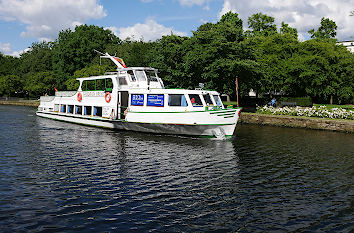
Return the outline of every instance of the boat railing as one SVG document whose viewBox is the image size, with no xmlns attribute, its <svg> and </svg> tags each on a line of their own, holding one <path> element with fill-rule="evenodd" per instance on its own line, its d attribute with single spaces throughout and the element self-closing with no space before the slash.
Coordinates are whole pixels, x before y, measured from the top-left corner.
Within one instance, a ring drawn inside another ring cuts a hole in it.
<svg viewBox="0 0 354 233">
<path fill-rule="evenodd" d="M 58 97 L 70 97 L 74 96 L 77 92 L 78 91 L 57 91 L 56 93 L 55 91 L 55 96 Z"/>
<path fill-rule="evenodd" d="M 119 73 L 115 71 L 116 72 L 105 72 L 104 75 L 114 75 Z"/>
<path fill-rule="evenodd" d="M 41 102 L 50 102 L 54 100 L 55 96 L 41 96 L 40 99 Z"/>
</svg>

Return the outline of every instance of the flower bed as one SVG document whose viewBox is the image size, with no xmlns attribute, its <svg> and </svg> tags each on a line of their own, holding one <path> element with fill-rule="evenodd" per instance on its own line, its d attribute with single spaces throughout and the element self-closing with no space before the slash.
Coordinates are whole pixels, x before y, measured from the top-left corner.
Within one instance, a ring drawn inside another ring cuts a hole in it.
<svg viewBox="0 0 354 233">
<path fill-rule="evenodd" d="M 335 108 L 329 109 L 325 107 L 327 106 L 311 107 L 286 107 L 276 108 L 269 106 L 257 106 L 257 113 L 276 115 L 286 115 L 295 116 L 318 117 L 322 118 L 341 119 L 347 119 L 354 120 L 354 111 L 352 110 L 345 109 L 341 108 Z"/>
</svg>

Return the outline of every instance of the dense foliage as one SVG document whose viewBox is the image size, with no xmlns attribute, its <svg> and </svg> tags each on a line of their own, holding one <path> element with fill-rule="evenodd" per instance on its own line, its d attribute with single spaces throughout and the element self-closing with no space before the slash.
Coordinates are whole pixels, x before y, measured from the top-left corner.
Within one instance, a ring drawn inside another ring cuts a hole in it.
<svg viewBox="0 0 354 233">
<path fill-rule="evenodd" d="M 122 41 L 110 31 L 101 27 L 84 25 L 78 26 L 73 30 L 68 29 L 60 32 L 57 39 L 53 42 L 33 43 L 31 47 L 18 58 L 4 55 L 0 53 L 0 96 L 16 96 L 37 97 L 44 94 L 52 95 L 55 87 L 60 90 L 74 90 L 78 87 L 75 78 L 102 74 L 115 69 L 109 61 L 105 60 L 100 61 L 99 56 L 94 50 L 116 54 L 124 60 L 128 66 L 151 66 L 159 69 L 160 74 L 167 87 L 186 88 L 195 88 L 200 83 L 204 83 L 207 89 L 214 89 L 218 91 L 235 97 L 235 77 L 239 76 L 240 92 L 241 96 L 246 96 L 251 88 L 258 94 L 273 93 L 282 93 L 288 96 L 297 97 L 307 96 L 318 102 L 353 103 L 354 87 L 354 56 L 343 46 L 337 45 L 335 40 L 337 25 L 330 19 L 322 18 L 320 27 L 309 31 L 312 39 L 302 42 L 298 40 L 297 30 L 282 22 L 281 27 L 277 28 L 273 17 L 260 13 L 255 14 L 248 18 L 248 30 L 244 31 L 244 22 L 239 18 L 237 13 L 228 12 L 217 23 L 205 23 L 196 30 L 191 37 L 183 37 L 175 35 L 164 36 L 160 39 L 153 42 L 133 41 L 129 39 Z"/>
</svg>

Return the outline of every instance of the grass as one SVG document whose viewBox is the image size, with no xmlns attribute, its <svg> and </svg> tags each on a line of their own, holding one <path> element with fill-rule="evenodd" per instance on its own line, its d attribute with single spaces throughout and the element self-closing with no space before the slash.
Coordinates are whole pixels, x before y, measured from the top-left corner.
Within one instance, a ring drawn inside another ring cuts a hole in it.
<svg viewBox="0 0 354 233">
<path fill-rule="evenodd" d="M 339 105 L 331 104 L 333 105 L 329 104 L 314 104 L 312 105 L 317 107 L 322 106 L 326 106 L 327 109 L 338 108 L 346 109 L 350 110 L 354 110 L 354 105 Z"/>
<path fill-rule="evenodd" d="M 233 105 L 237 106 L 237 101 L 228 101 L 230 102 L 226 101 L 223 101 L 224 106 Z"/>
</svg>

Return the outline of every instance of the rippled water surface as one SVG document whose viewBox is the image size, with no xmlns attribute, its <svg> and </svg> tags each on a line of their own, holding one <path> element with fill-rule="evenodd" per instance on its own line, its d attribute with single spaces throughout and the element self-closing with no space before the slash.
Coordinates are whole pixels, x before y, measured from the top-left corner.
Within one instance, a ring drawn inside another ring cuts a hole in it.
<svg viewBox="0 0 354 233">
<path fill-rule="evenodd" d="M 0 232 L 162 232 L 236 232 L 354 232 L 354 136 L 349 134 L 319 131 L 245 125 L 238 125 L 235 139 L 228 141 L 133 133 L 81 126 L 36 117 L 34 108 L 0 106 L 0 126 L 2 130 L 0 138 Z"/>
</svg>

